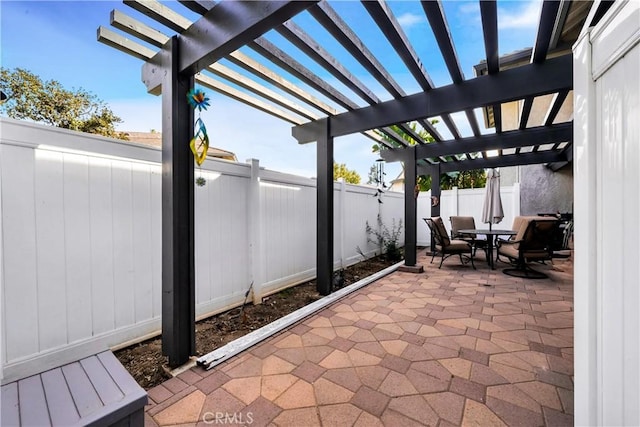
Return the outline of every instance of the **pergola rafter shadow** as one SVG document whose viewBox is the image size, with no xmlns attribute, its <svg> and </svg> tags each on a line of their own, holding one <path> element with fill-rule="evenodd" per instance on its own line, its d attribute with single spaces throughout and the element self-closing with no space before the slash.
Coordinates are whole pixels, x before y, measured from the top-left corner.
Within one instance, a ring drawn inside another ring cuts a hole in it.
<svg viewBox="0 0 640 427">
<path fill-rule="evenodd" d="M 362 133 L 385 149 L 380 153 L 386 161 L 403 161 L 405 168 L 405 267 L 416 270 L 416 200 L 413 196 L 418 174 L 438 175 L 445 172 L 546 162 L 556 169 L 572 159 L 572 122 L 558 123 L 557 118 L 573 86 L 571 58 L 566 47 L 572 43 L 564 28 L 569 19 L 573 28 L 587 13 L 570 13 L 575 2 L 544 1 L 535 42 L 526 62 L 503 64 L 499 58 L 497 6 L 493 0 L 479 2 L 487 62 L 476 67 L 477 78 L 465 79 L 441 2 L 420 2 L 453 84 L 436 88 L 389 6 L 382 1 L 362 1 L 362 5 L 423 91 L 409 95 L 386 69 L 384 63 L 326 1 L 221 1 L 179 1 L 201 17 L 193 22 L 158 1 L 127 0 L 123 2 L 171 31 L 166 34 L 116 10 L 111 13 L 111 25 L 142 42 L 142 44 L 100 26 L 97 40 L 145 61 L 142 78 L 150 93 L 162 94 L 163 134 L 163 287 L 162 310 L 163 350 L 172 366 L 180 365 L 194 353 L 193 161 L 187 143 L 192 137 L 193 112 L 183 100 L 196 82 L 293 124 L 292 134 L 300 143 L 317 142 L 317 280 L 319 293 L 330 294 L 333 275 L 333 139 L 338 136 Z M 393 98 L 385 102 L 290 18 L 306 10 Z M 270 31 L 276 31 L 350 90 L 354 96 L 344 93 L 263 36 Z M 534 100 L 544 95 L 554 95 L 542 124 L 529 128 L 528 124 Z M 523 101 L 520 124 L 513 130 L 505 129 L 502 104 Z M 496 134 L 482 134 L 474 111 L 483 109 L 487 126 L 495 127 Z M 463 136 L 453 114 L 462 112 L 473 136 Z M 429 120 L 440 117 L 453 138 L 447 140 Z M 410 126 L 415 121 L 435 139 L 430 143 Z M 246 75 L 216 62 L 224 58 L 239 67 Z M 248 47 L 263 59 L 258 61 L 238 49 Z M 439 179 L 432 179 L 432 195 L 440 195 Z M 273 69 L 271 65 L 286 71 L 292 80 Z M 487 156 L 487 150 L 498 150 L 497 157 Z M 321 96 L 314 95 L 302 86 L 307 85 Z M 439 215 L 439 206 L 432 207 L 432 215 Z M 242 91 L 218 80 L 230 81 Z M 522 147 L 532 147 L 528 153 L 520 152 Z"/>
</svg>

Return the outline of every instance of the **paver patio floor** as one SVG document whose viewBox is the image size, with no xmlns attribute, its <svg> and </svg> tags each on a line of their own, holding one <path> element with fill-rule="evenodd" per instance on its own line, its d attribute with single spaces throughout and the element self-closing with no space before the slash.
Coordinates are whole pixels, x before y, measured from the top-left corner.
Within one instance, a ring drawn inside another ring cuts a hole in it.
<svg viewBox="0 0 640 427">
<path fill-rule="evenodd" d="M 440 270 L 425 255 L 418 260 L 426 268 L 423 274 L 395 272 L 363 288 L 266 341 L 208 371 L 195 367 L 151 390 L 145 417 L 146 425 L 208 425 L 231 424 L 287 426 L 411 426 L 489 425 L 552 426 L 573 425 L 573 265 L 570 260 L 554 261 L 554 265 L 535 267 L 549 274 L 549 279 L 531 280 L 508 277 L 498 269 L 491 272 L 479 256 L 476 270 L 460 265 L 457 259 L 448 259 Z"/>
</svg>

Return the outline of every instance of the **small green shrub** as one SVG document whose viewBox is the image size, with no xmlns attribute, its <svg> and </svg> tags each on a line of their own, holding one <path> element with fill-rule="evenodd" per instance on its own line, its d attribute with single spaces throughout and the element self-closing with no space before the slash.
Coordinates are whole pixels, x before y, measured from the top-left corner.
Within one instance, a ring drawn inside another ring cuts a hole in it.
<svg viewBox="0 0 640 427">
<path fill-rule="evenodd" d="M 398 241 L 402 230 L 402 219 L 397 222 L 393 219 L 391 228 L 390 229 L 384 224 L 380 215 L 378 215 L 377 218 L 378 229 L 373 228 L 367 221 L 366 224 L 366 230 L 368 237 L 368 242 L 374 243 L 378 245 L 388 261 L 398 261 L 402 259 L 402 253 L 398 245 Z"/>
</svg>

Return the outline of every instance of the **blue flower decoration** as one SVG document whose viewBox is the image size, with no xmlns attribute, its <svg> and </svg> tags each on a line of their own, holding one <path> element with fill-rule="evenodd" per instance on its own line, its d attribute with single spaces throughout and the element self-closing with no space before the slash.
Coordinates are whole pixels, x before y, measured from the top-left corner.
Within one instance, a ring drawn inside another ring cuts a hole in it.
<svg viewBox="0 0 640 427">
<path fill-rule="evenodd" d="M 187 98 L 190 105 L 195 109 L 197 108 L 199 111 L 206 110 L 208 106 L 210 106 L 209 102 L 209 98 L 206 97 L 204 92 L 199 89 L 191 89 L 187 95 Z"/>
</svg>

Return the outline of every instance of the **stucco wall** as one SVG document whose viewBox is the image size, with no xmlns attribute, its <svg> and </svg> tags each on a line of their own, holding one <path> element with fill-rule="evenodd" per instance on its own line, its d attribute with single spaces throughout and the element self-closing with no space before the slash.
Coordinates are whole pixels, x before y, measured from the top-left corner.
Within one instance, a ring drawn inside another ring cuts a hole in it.
<svg viewBox="0 0 640 427">
<path fill-rule="evenodd" d="M 573 172 L 570 164 L 556 172 L 542 165 L 534 165 L 522 166 L 520 170 L 520 206 L 522 215 L 534 215 L 540 213 L 573 212 Z"/>
</svg>

